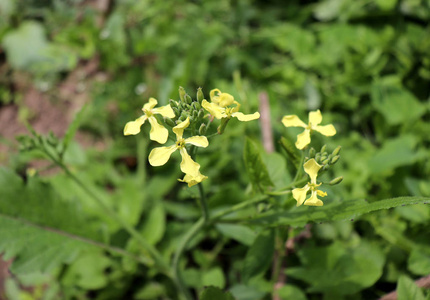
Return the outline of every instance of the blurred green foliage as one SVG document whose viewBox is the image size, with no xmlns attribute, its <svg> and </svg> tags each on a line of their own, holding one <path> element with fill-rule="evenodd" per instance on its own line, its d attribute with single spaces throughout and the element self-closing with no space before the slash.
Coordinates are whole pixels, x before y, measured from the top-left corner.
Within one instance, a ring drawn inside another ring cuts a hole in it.
<svg viewBox="0 0 430 300">
<path fill-rule="evenodd" d="M 103 82 L 93 77 L 83 79 L 92 102 L 80 117 L 81 128 L 106 144 L 103 153 L 91 147 L 85 149 L 71 140 L 64 156 L 65 163 L 132 226 L 136 227 L 151 245 L 157 246 L 164 258 L 170 258 L 178 246 L 180 236 L 199 216 L 196 188 L 188 189 L 177 183 L 178 169 L 170 164 L 158 169 L 146 169 L 146 156 L 152 144 L 145 140 L 147 132 L 135 138 L 121 136 L 124 124 L 138 116 L 140 107 L 152 95 L 163 105 L 176 98 L 179 85 L 191 91 L 202 85 L 206 98 L 210 89 L 217 87 L 232 94 L 241 101 L 244 112 L 256 112 L 260 92 L 267 91 L 270 101 L 272 126 L 276 142 L 283 136 L 291 140 L 296 136 L 280 124 L 282 115 L 293 114 L 304 117 L 309 110 L 322 109 L 325 121 L 337 127 L 336 139 L 327 140 L 329 150 L 342 145 L 342 161 L 322 179 L 344 176 L 343 183 L 329 192 L 326 204 L 365 198 L 369 202 L 399 196 L 430 197 L 430 0 L 379 0 L 267 1 L 249 0 L 163 1 L 1 0 L 0 5 L 0 104 L 19 103 L 19 74 L 29 76 L 37 88 L 54 95 L 69 73 L 90 61 L 98 61 L 97 72 L 106 76 Z M 425 293 L 414 285 L 411 278 L 428 275 L 430 271 L 430 206 L 419 204 L 357 217 L 354 222 L 344 221 L 312 225 L 310 238 L 296 246 L 296 252 L 285 257 L 288 282 L 278 292 L 281 299 L 375 299 L 396 288 L 403 299 L 425 299 Z M 44 286 L 33 291 L 34 299 L 178 299 L 175 289 L 167 278 L 148 267 L 81 241 L 74 241 L 87 251 L 78 255 L 64 250 L 62 239 L 52 240 L 50 231 L 41 235 L 23 227 L 24 234 L 39 239 L 42 247 L 45 240 L 57 255 L 36 257 L 34 265 L 16 265 L 17 278 L 10 278 L 6 286 L 9 299 L 21 299 L 30 292 L 21 290 L 17 284 Z M 205 285 L 213 285 L 231 292 L 220 295 L 218 290 L 205 290 L 201 299 L 270 299 L 273 288 L 267 270 L 271 262 L 258 256 L 269 253 L 264 244 L 272 242 L 273 236 L 256 225 L 218 224 L 206 236 L 200 235 L 193 239 L 183 265 L 186 284 L 200 293 Z M 290 182 L 288 171 L 294 164 L 279 154 L 261 154 L 259 125 L 237 122 L 202 152 L 200 165 L 206 170 L 210 209 L 216 212 L 246 199 L 251 188 L 247 182 L 283 187 Z M 62 173 L 24 183 L 8 170 L 0 173 L 1 196 L 23 190 L 16 202 L 25 202 L 27 193 L 33 193 L 34 185 L 41 185 L 47 194 L 44 206 L 58 206 L 58 213 L 48 217 L 39 203 L 29 206 L 27 219 L 41 218 L 35 212 L 40 211 L 46 226 L 58 216 L 85 225 L 85 236 L 97 236 L 96 240 L 146 257 L 135 241 L 97 207 L 92 200 Z M 245 147 L 252 150 L 256 161 L 267 166 L 267 172 L 246 172 L 251 166 L 240 159 Z M 15 154 L 8 166 L 20 172 L 37 154 Z M 284 196 L 256 208 L 263 212 L 269 205 L 289 208 L 294 204 L 290 197 Z M 292 238 L 302 231 L 301 226 L 289 231 L 280 226 L 281 235 Z M 64 267 L 50 266 L 50 259 L 68 262 Z M 232 218 L 246 217 L 253 208 L 236 213 Z M 14 214 L 14 207 L 9 205 L 1 213 Z M 25 248 L 25 240 L 16 242 L 17 249 Z M 0 229 L 13 226 L 3 220 Z M 34 256 L 38 249 L 29 249 L 27 255 Z M 260 175 L 267 179 L 263 183 L 255 178 Z M 5 230 L 11 239 L 16 234 Z M 63 229 L 74 224 L 66 222 Z"/>
</svg>

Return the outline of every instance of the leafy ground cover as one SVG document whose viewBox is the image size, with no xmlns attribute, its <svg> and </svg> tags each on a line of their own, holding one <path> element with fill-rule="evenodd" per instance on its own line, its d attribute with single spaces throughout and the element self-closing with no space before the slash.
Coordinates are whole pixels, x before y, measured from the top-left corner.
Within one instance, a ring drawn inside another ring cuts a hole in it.
<svg viewBox="0 0 430 300">
<path fill-rule="evenodd" d="M 377 299 L 396 290 L 399 299 L 429 299 L 430 282 L 430 206 L 430 150 L 430 2 L 413 0 L 240 1 L 184 1 L 42 0 L 20 1 L 4 0 L 0 2 L 0 163 L 0 249 L 11 270 L 3 275 L 0 295 L 7 299 L 179 299 L 185 297 L 208 299 Z M 209 178 L 203 182 L 212 223 L 200 222 L 199 187 L 178 182 L 180 156 L 173 155 L 169 164 L 154 168 L 146 161 L 151 150 L 159 145 L 148 138 L 150 127 L 142 126 L 139 136 L 123 136 L 124 124 L 141 116 L 140 108 L 153 96 L 162 106 L 181 99 L 177 87 L 183 86 L 195 102 L 197 89 L 201 86 L 206 100 L 214 87 L 235 96 L 245 114 L 261 113 L 259 121 L 245 123 L 232 119 L 223 134 L 210 138 L 210 147 L 198 151 L 201 170 Z M 322 110 L 325 124 L 333 124 L 338 133 L 332 138 L 313 134 L 312 145 L 318 151 L 324 146 L 330 153 L 341 144 L 340 159 L 318 179 L 325 183 L 342 175 L 342 183 L 325 187 L 324 207 L 297 207 L 291 194 L 274 193 L 293 182 L 300 165 L 300 153 L 293 147 L 301 128 L 286 128 L 281 122 L 284 116 L 293 114 L 307 121 L 308 111 Z M 163 263 L 174 261 L 177 249 L 183 247 L 183 255 L 176 261 L 185 293 L 176 285 Z M 184 233 L 195 228 L 202 230 L 184 245 Z M 41 145 L 62 164 L 54 165 L 40 150 Z M 27 123 L 37 131 L 31 140 Z M 14 136 L 25 134 L 17 142 Z"/>
</svg>

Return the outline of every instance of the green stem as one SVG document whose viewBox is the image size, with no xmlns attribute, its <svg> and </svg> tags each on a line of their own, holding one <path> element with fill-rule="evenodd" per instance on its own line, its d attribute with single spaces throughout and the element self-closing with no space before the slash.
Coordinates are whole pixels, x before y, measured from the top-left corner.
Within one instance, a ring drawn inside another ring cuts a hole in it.
<svg viewBox="0 0 430 300">
<path fill-rule="evenodd" d="M 205 218 L 200 218 L 188 231 L 184 236 L 179 245 L 174 255 L 172 268 L 173 270 L 173 274 L 175 282 L 180 290 L 184 295 L 187 300 L 192 300 L 193 298 L 184 283 L 179 269 L 179 262 L 182 255 L 187 245 L 192 238 L 202 229 L 205 224 Z"/>
<path fill-rule="evenodd" d="M 158 252 L 152 245 L 148 244 L 145 240 L 136 229 L 131 226 L 114 212 L 109 206 L 105 204 L 103 200 L 97 195 L 82 181 L 71 172 L 66 165 L 59 161 L 48 152 L 44 151 L 50 158 L 54 162 L 63 169 L 66 174 L 92 198 L 96 201 L 96 202 L 107 214 L 124 228 L 150 255 L 154 261 L 155 267 L 161 272 L 170 277 L 171 277 L 168 266 L 164 261 L 161 256 Z"/>
<path fill-rule="evenodd" d="M 209 220 L 209 212 L 205 194 L 204 191 L 202 183 L 199 183 L 198 185 L 200 197 L 200 204 L 202 211 L 202 215 L 204 219 L 204 221 L 206 224 Z"/>
<path fill-rule="evenodd" d="M 211 222 L 212 222 L 216 221 L 224 216 L 244 208 L 250 205 L 261 202 L 265 200 L 270 196 L 266 195 L 259 195 L 249 200 L 242 202 L 227 209 L 216 214 L 211 218 Z"/>
<path fill-rule="evenodd" d="M 305 156 L 305 152 L 303 149 L 302 154 L 298 170 L 297 171 L 296 175 L 293 181 L 294 182 L 298 181 L 298 179 L 302 176 L 303 172 L 303 167 Z"/>
</svg>

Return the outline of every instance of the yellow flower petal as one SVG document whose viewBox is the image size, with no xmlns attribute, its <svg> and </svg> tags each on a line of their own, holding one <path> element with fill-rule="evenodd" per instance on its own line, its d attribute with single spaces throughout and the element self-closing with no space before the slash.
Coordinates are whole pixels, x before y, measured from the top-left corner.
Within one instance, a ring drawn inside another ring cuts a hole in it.
<svg viewBox="0 0 430 300">
<path fill-rule="evenodd" d="M 323 191 L 319 190 L 317 190 L 317 195 L 321 197 L 323 197 L 327 196 L 327 193 Z"/>
<path fill-rule="evenodd" d="M 151 116 L 151 117 L 147 118 L 151 125 L 150 135 L 150 139 L 159 143 L 162 144 L 166 143 L 166 142 L 168 138 L 168 130 L 164 127 L 158 123 L 155 117 Z"/>
<path fill-rule="evenodd" d="M 307 183 L 303 188 L 296 188 L 292 190 L 293 198 L 297 201 L 297 205 L 295 206 L 299 206 L 302 205 L 306 198 L 306 194 L 310 188 Z"/>
<path fill-rule="evenodd" d="M 323 206 L 323 202 L 319 199 L 318 200 L 316 191 L 313 191 L 310 198 L 304 203 L 304 205 L 313 206 Z"/>
<path fill-rule="evenodd" d="M 199 172 L 200 165 L 194 161 L 192 159 L 188 153 L 187 152 L 185 148 L 181 148 L 180 151 L 181 157 L 182 155 L 182 160 L 180 166 L 182 172 L 191 176 L 196 177 L 198 176 Z"/>
<path fill-rule="evenodd" d="M 170 118 L 174 118 L 175 116 L 175 114 L 173 110 L 170 106 L 171 105 L 168 105 L 164 106 L 152 109 L 152 113 L 156 114 L 160 114 L 164 117 Z"/>
<path fill-rule="evenodd" d="M 240 112 L 234 112 L 232 115 L 232 116 L 237 118 L 240 121 L 249 121 L 254 120 L 259 118 L 260 116 L 259 112 L 255 112 L 254 114 L 250 114 L 246 115 Z"/>
<path fill-rule="evenodd" d="M 309 175 L 311 179 L 311 183 L 316 184 L 316 180 L 318 172 L 322 166 L 317 163 L 315 159 L 311 158 L 313 159 L 308 160 L 303 166 L 304 166 L 304 171 Z"/>
<path fill-rule="evenodd" d="M 312 125 L 316 125 L 320 124 L 322 120 L 322 116 L 320 110 L 316 110 L 318 111 L 310 112 L 309 113 L 309 121 Z"/>
<path fill-rule="evenodd" d="M 301 134 L 297 135 L 297 140 L 295 144 L 297 148 L 301 150 L 307 146 L 310 142 L 310 131 L 307 129 L 305 129 Z"/>
<path fill-rule="evenodd" d="M 216 94 L 221 94 L 221 91 L 218 89 L 212 89 L 210 92 L 210 97 L 212 102 L 213 100 L 213 98 L 216 97 Z"/>
<path fill-rule="evenodd" d="M 296 115 L 288 115 L 283 117 L 282 122 L 283 123 L 285 127 L 301 127 L 306 128 L 307 126 L 304 122 L 300 120 L 300 118 Z"/>
<path fill-rule="evenodd" d="M 217 104 L 222 107 L 226 107 L 232 105 L 235 101 L 233 96 L 227 93 L 221 93 L 219 96 L 219 97 L 216 102 L 212 100 L 214 103 L 218 102 Z M 216 98 L 215 96 L 214 99 Z"/>
<path fill-rule="evenodd" d="M 203 175 L 199 172 L 197 176 L 192 176 L 188 174 L 185 175 L 183 179 L 178 179 L 178 181 L 183 182 L 184 182 L 188 183 L 188 187 L 191 187 L 203 181 L 208 178 L 207 176 Z"/>
<path fill-rule="evenodd" d="M 177 148 L 176 144 L 168 147 L 162 147 L 154 148 L 150 153 L 148 158 L 149 162 L 152 166 L 160 166 L 165 164 L 169 159 L 172 153 L 176 151 L 178 149 Z"/>
<path fill-rule="evenodd" d="M 211 115 L 218 119 L 221 119 L 227 117 L 227 116 L 225 113 L 225 109 L 214 103 L 209 103 L 208 101 L 204 100 L 202 102 L 202 107 L 206 109 Z"/>
<path fill-rule="evenodd" d="M 155 107 L 157 105 L 158 101 L 154 98 L 151 97 L 148 102 L 149 103 L 147 103 L 143 106 L 143 110 L 148 110 L 148 111 Z"/>
<path fill-rule="evenodd" d="M 123 134 L 126 135 L 135 135 L 139 133 L 140 131 L 140 127 L 143 125 L 147 118 L 145 114 L 134 121 L 127 122 L 124 128 Z"/>
<path fill-rule="evenodd" d="M 173 127 L 173 130 L 176 135 L 178 140 L 182 138 L 184 130 L 189 126 L 190 122 L 188 116 L 187 119 L 184 121 L 178 124 L 177 126 Z"/>
<path fill-rule="evenodd" d="M 194 136 L 189 138 L 188 138 L 184 140 L 185 142 L 185 144 L 191 144 L 200 147 L 204 147 L 204 148 L 208 146 L 209 145 L 208 140 L 205 136 Z"/>
<path fill-rule="evenodd" d="M 317 126 L 313 129 L 316 131 L 317 131 L 322 134 L 326 136 L 332 136 L 336 134 L 336 130 L 334 126 L 331 124 L 323 126 Z"/>
</svg>

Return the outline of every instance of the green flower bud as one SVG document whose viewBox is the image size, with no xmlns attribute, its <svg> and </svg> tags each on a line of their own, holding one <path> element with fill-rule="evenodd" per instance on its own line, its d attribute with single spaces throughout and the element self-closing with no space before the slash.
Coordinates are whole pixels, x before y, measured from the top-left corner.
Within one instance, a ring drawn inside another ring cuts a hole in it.
<svg viewBox="0 0 430 300">
<path fill-rule="evenodd" d="M 193 104 L 192 104 L 194 109 L 197 111 L 199 111 L 201 109 L 201 105 L 197 102 L 193 102 Z"/>
<path fill-rule="evenodd" d="M 175 122 L 171 119 L 170 118 L 166 118 L 164 119 L 166 124 L 172 127 L 176 126 Z"/>
<path fill-rule="evenodd" d="M 192 99 L 187 93 L 185 96 L 185 102 L 190 105 L 192 103 Z"/>
<path fill-rule="evenodd" d="M 188 116 L 188 113 L 185 111 L 184 110 L 181 114 L 181 119 L 182 117 L 184 121 Z"/>
<path fill-rule="evenodd" d="M 319 151 L 317 154 L 316 152 L 315 159 L 318 163 L 319 162 L 321 158 L 321 154 Z"/>
<path fill-rule="evenodd" d="M 200 104 L 201 104 L 204 99 L 204 95 L 202 91 L 202 89 L 200 86 L 197 91 L 197 99 Z"/>
<path fill-rule="evenodd" d="M 338 177 L 334 179 L 329 182 L 329 185 L 336 185 L 340 183 L 341 181 L 342 183 L 343 177 L 341 176 L 339 177 Z"/>
<path fill-rule="evenodd" d="M 179 94 L 181 102 L 185 102 L 185 98 L 186 92 L 184 88 L 180 86 L 179 89 Z"/>
<path fill-rule="evenodd" d="M 326 155 L 321 155 L 320 160 L 323 161 L 327 159 L 329 157 Z"/>
<path fill-rule="evenodd" d="M 309 151 L 309 154 L 310 158 L 314 158 L 316 153 L 315 149 L 312 147 L 311 147 Z"/>
<path fill-rule="evenodd" d="M 331 159 L 330 165 L 331 163 L 333 165 L 334 164 L 339 160 L 340 156 L 339 155 L 337 155 L 335 156 Z"/>
<path fill-rule="evenodd" d="M 174 108 L 178 108 L 178 105 L 176 101 L 172 99 L 170 99 L 169 102 L 171 108 L 173 109 Z"/>
<path fill-rule="evenodd" d="M 198 112 L 194 110 L 192 114 L 192 117 L 195 119 L 199 118 L 198 117 Z"/>
<path fill-rule="evenodd" d="M 178 123 L 177 121 L 177 125 L 178 124 L 184 121 L 187 119 L 187 116 L 181 115 L 178 120 L 179 121 L 181 122 Z"/>
<path fill-rule="evenodd" d="M 326 145 L 323 145 L 320 151 L 322 153 L 326 151 Z"/>
<path fill-rule="evenodd" d="M 176 107 L 174 107 L 172 108 L 174 112 L 176 117 L 179 117 L 180 116 L 180 112 L 178 108 Z"/>
<path fill-rule="evenodd" d="M 203 125 L 202 123 L 199 129 L 199 135 L 203 135 L 201 136 L 205 135 L 207 129 L 206 124 L 203 123 Z"/>
<path fill-rule="evenodd" d="M 330 159 L 326 159 L 322 161 L 322 164 L 325 165 L 329 163 L 330 161 Z"/>
<path fill-rule="evenodd" d="M 341 146 L 338 146 L 332 153 L 333 156 L 335 156 L 339 154 L 341 150 Z"/>
<path fill-rule="evenodd" d="M 203 110 L 199 110 L 198 114 L 198 118 L 201 119 L 204 117 L 204 111 Z"/>
</svg>

